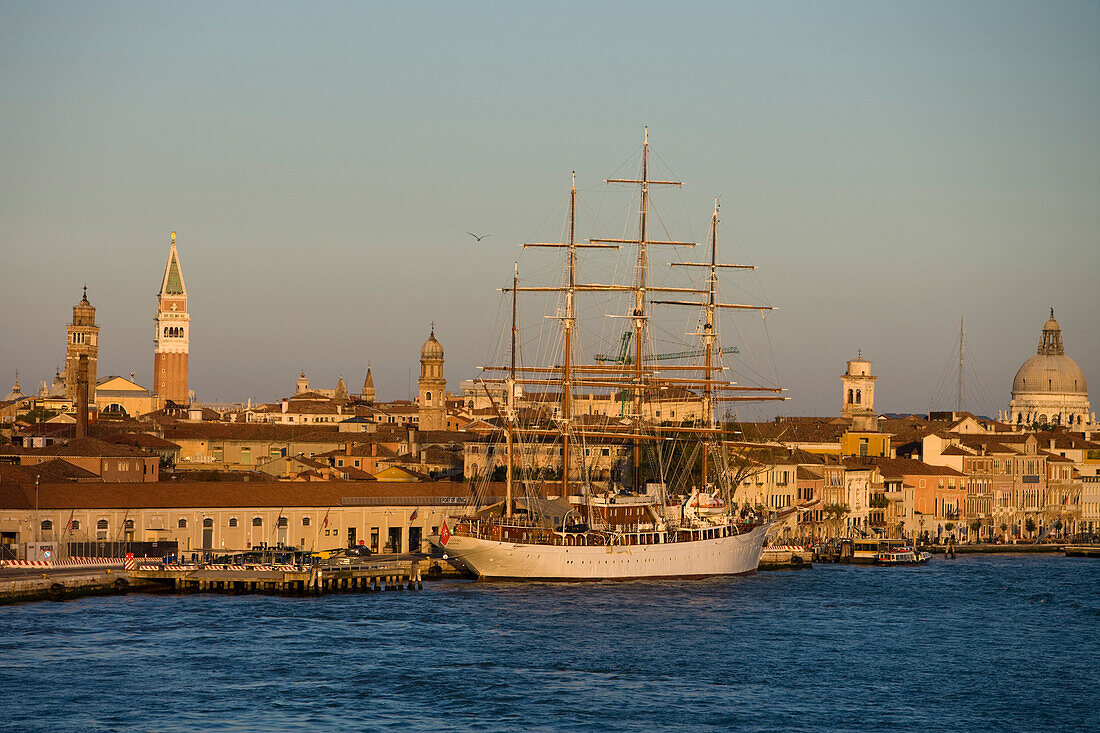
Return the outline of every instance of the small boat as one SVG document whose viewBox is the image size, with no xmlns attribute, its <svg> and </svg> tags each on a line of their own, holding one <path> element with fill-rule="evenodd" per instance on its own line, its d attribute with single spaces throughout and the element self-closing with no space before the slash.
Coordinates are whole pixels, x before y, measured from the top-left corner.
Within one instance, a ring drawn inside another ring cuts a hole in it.
<svg viewBox="0 0 1100 733">
<path fill-rule="evenodd" d="M 924 564 L 931 559 L 931 553 L 918 551 L 912 548 L 906 547 L 902 548 L 894 549 L 879 553 L 875 564 L 883 566 L 908 565 Z"/>
<path fill-rule="evenodd" d="M 904 540 L 899 538 L 878 538 L 874 539 L 857 539 L 851 541 L 851 562 L 858 564 L 869 564 L 887 566 L 920 564 L 928 561 L 931 557 L 930 553 L 917 551 Z"/>
</svg>

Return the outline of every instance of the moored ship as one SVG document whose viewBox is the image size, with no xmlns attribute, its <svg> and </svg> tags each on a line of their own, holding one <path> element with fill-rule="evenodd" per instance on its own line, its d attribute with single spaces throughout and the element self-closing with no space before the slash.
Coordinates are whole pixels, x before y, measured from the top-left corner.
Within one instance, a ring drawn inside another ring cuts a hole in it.
<svg viewBox="0 0 1100 733">
<path fill-rule="evenodd" d="M 640 214 L 635 237 L 576 240 L 576 183 L 570 189 L 567 241 L 527 243 L 523 247 L 551 248 L 564 252 L 564 282 L 557 286 L 519 286 L 518 265 L 511 286 L 512 315 L 509 365 L 487 367 L 477 382 L 496 415 L 497 433 L 504 444 L 505 497 L 491 502 L 484 494 L 489 473 L 472 481 L 473 499 L 464 512 L 451 517 L 431 540 L 456 565 L 483 579 L 582 580 L 695 577 L 755 573 L 767 533 L 782 517 L 762 517 L 733 501 L 749 452 L 770 446 L 737 441 L 738 431 L 716 419 L 717 403 L 785 399 L 779 386 L 743 386 L 730 377 L 721 355 L 738 351 L 719 345 L 719 313 L 741 310 L 768 312 L 772 307 L 721 302 L 719 295 L 719 271 L 753 266 L 718 263 L 718 200 L 711 215 L 709 261 L 670 263 L 671 267 L 705 273 L 704 282 L 684 286 L 658 285 L 649 278 L 651 247 L 694 247 L 696 243 L 652 236 L 650 229 L 650 187 L 681 184 L 649 177 L 649 133 L 645 133 L 639 177 L 606 182 L 638 186 Z M 579 359 L 577 296 L 591 293 L 624 296 L 626 313 L 606 313 L 629 322 L 617 358 L 599 353 L 592 362 Z M 516 357 L 518 294 L 552 294 L 558 297 L 552 317 L 559 322 L 550 362 L 527 367 Z M 651 340 L 651 308 L 656 305 L 695 309 L 699 320 L 686 345 L 669 354 L 657 354 Z M 632 247 L 633 275 L 629 284 L 580 282 L 578 278 L 578 252 L 599 254 Z M 675 393 L 700 409 L 677 420 L 674 408 L 662 420 L 660 408 Z M 577 414 L 578 395 L 603 394 L 604 412 Z M 589 457 L 594 446 L 598 456 L 622 456 L 610 471 Z M 560 456 L 560 476 L 548 469 L 546 456 Z M 527 390 L 534 390 L 544 398 L 534 402 Z"/>
</svg>

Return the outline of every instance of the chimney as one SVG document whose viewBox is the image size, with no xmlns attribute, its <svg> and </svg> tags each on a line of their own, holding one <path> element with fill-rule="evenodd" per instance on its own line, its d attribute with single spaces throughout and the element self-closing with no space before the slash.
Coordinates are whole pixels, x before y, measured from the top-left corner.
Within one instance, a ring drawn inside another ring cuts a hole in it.
<svg viewBox="0 0 1100 733">
<path fill-rule="evenodd" d="M 282 401 L 281 408 L 282 413 L 287 413 L 288 411 L 289 403 L 288 399 L 284 398 Z"/>
<path fill-rule="evenodd" d="M 78 361 L 77 376 L 77 409 L 76 438 L 86 438 L 88 433 L 89 389 L 89 360 L 87 354 L 80 354 Z"/>
</svg>

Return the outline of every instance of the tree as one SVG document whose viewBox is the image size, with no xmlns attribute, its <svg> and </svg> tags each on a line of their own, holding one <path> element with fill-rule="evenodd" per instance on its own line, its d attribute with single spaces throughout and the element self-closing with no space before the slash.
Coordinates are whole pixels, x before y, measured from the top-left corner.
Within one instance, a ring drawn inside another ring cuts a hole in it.
<svg viewBox="0 0 1100 733">
<path fill-rule="evenodd" d="M 969 527 L 973 532 L 975 536 L 975 540 L 979 539 L 979 535 L 981 528 L 982 524 L 980 520 L 976 519 L 970 523 Z"/>
<path fill-rule="evenodd" d="M 1024 527 L 1026 531 L 1030 534 L 1035 532 L 1037 528 L 1037 525 L 1032 517 L 1028 517 L 1025 521 Z"/>
<path fill-rule="evenodd" d="M 950 533 L 954 530 L 955 526 L 955 522 L 946 522 L 945 527 L 946 531 Z"/>
</svg>

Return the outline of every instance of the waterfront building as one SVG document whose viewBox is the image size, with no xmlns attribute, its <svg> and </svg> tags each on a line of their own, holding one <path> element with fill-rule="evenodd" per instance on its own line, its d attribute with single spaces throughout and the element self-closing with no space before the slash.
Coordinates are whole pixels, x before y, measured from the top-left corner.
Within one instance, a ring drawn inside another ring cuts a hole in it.
<svg viewBox="0 0 1100 733">
<path fill-rule="evenodd" d="M 172 232 L 170 249 L 157 299 L 157 308 L 155 319 L 153 382 L 155 391 L 164 399 L 179 405 L 186 405 L 190 402 L 189 383 L 189 353 L 190 317 L 188 311 L 188 297 L 176 246 L 176 233 Z"/>
<path fill-rule="evenodd" d="M 260 545 L 284 545 L 309 550 L 329 550 L 361 543 L 375 551 L 416 552 L 426 549 L 425 537 L 437 532 L 446 514 L 466 501 L 464 485 L 452 482 L 390 483 L 373 481 L 243 482 L 174 481 L 145 484 L 139 492 L 120 492 L 106 483 L 61 481 L 42 483 L 36 496 L 33 477 L 20 467 L 0 465 L 0 537 L 7 546 L 38 540 L 61 545 L 108 541 L 178 542 L 180 553 L 241 551 Z M 494 485 L 490 495 L 503 496 L 503 486 Z"/>
<path fill-rule="evenodd" d="M 1091 413 L 1085 376 L 1076 362 L 1065 354 L 1060 326 L 1054 318 L 1053 307 L 1049 319 L 1044 325 L 1036 355 L 1031 357 L 1020 367 L 1013 381 L 1012 396 L 1008 412 L 1001 415 L 1003 419 L 1016 425 L 1029 426 L 1067 426 L 1079 431 L 1096 423 L 1095 415 Z"/>
</svg>

